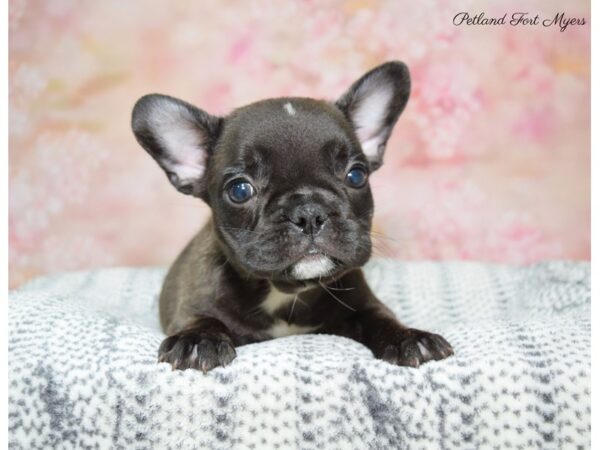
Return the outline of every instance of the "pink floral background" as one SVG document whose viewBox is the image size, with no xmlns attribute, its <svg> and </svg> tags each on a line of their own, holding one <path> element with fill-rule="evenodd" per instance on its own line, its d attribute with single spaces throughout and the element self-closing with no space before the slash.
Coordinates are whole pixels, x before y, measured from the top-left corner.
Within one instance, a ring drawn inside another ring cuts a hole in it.
<svg viewBox="0 0 600 450">
<path fill-rule="evenodd" d="M 441 2 L 340 0 L 334 1 L 101 0 L 11 0 L 9 5 L 10 161 L 10 284 L 13 288 L 32 277 L 51 272 L 117 265 L 165 265 L 171 262 L 207 216 L 209 210 L 201 201 L 176 193 L 161 171 L 135 142 L 129 127 L 130 110 L 139 96 L 154 91 L 184 98 L 213 113 L 223 115 L 235 107 L 265 97 L 291 95 L 335 98 L 365 70 L 389 59 L 402 59 L 412 68 L 413 94 L 388 147 L 385 165 L 372 179 L 376 203 L 376 255 L 409 259 L 466 259 L 522 263 L 555 258 L 590 259 L 590 7 L 588 1 L 449 1 Z M 462 10 L 491 17 L 523 10 L 547 18 L 559 13 L 586 19 L 587 25 L 566 28 L 534 26 L 454 26 L 451 19 Z"/>
</svg>

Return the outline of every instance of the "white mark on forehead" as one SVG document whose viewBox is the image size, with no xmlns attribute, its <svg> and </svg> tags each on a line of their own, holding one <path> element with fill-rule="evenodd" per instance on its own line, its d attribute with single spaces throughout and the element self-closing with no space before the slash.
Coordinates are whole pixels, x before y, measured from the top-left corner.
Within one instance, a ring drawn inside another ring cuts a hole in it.
<svg viewBox="0 0 600 450">
<path fill-rule="evenodd" d="M 288 102 L 284 104 L 283 107 L 287 113 L 291 116 L 295 115 L 296 113 L 296 111 L 293 106 L 290 102 Z"/>
</svg>

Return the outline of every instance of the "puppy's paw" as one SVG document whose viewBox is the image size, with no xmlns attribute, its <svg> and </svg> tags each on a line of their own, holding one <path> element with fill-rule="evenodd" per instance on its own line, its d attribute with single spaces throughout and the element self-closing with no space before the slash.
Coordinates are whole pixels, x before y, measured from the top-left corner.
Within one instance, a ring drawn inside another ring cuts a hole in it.
<svg viewBox="0 0 600 450">
<path fill-rule="evenodd" d="M 205 373 L 218 366 L 227 366 L 236 356 L 236 352 L 232 340 L 224 333 L 206 331 L 186 330 L 166 338 L 160 345 L 158 355 L 158 362 L 166 362 L 170 363 L 173 369 L 184 370 L 190 368 L 202 370 Z"/>
<path fill-rule="evenodd" d="M 442 336 L 436 334 L 414 329 L 407 329 L 403 331 L 400 339 L 396 338 L 396 342 L 385 345 L 380 353 L 377 357 L 392 364 L 403 366 L 418 367 L 422 364 L 432 360 L 439 360 L 444 359 L 454 354 L 452 347 Z"/>
</svg>

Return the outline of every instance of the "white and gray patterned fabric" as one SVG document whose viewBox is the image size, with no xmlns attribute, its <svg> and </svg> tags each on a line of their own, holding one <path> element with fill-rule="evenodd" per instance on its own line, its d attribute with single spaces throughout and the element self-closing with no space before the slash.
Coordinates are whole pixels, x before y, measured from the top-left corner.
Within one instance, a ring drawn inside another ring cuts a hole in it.
<svg viewBox="0 0 600 450">
<path fill-rule="evenodd" d="M 368 349 L 349 339 L 324 335 L 293 336 L 238 348 L 238 356 L 231 365 L 205 374 L 194 370 L 172 371 L 168 363 L 156 364 L 157 349 L 163 337 L 158 325 L 157 296 L 165 272 L 161 269 L 112 269 L 58 275 L 39 279 L 9 294 L 9 446 L 14 449 L 82 448 L 111 449 L 297 449 L 401 449 L 588 448 L 590 444 L 590 289 L 589 263 L 552 262 L 523 267 L 474 263 L 403 263 L 396 261 L 375 261 L 368 265 L 367 277 L 376 292 L 407 325 L 441 333 L 454 347 L 456 355 L 444 361 L 427 363 L 418 369 L 396 367 L 373 358 Z"/>
</svg>

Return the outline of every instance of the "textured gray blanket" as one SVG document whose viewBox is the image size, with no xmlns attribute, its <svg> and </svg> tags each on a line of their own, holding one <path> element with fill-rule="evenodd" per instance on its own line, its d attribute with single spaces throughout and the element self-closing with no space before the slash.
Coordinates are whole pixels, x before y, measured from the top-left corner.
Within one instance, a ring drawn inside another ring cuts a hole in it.
<svg viewBox="0 0 600 450">
<path fill-rule="evenodd" d="M 375 291 L 407 325 L 443 334 L 453 346 L 457 355 L 443 361 L 429 363 L 418 369 L 396 367 L 374 359 L 368 349 L 348 339 L 323 335 L 293 336 L 241 347 L 232 365 L 203 374 L 196 371 L 171 371 L 169 364 L 156 364 L 157 349 L 163 337 L 158 325 L 157 294 L 165 271 L 157 269 L 115 269 L 60 275 L 39 279 L 9 295 L 9 435 L 10 449 L 60 448 L 185 449 L 203 448 L 306 449 L 348 448 L 352 449 L 583 448 L 590 446 L 590 300 L 588 263 L 556 262 L 520 267 L 472 263 L 407 263 L 380 261 L 368 265 L 368 278 Z"/>
</svg>

